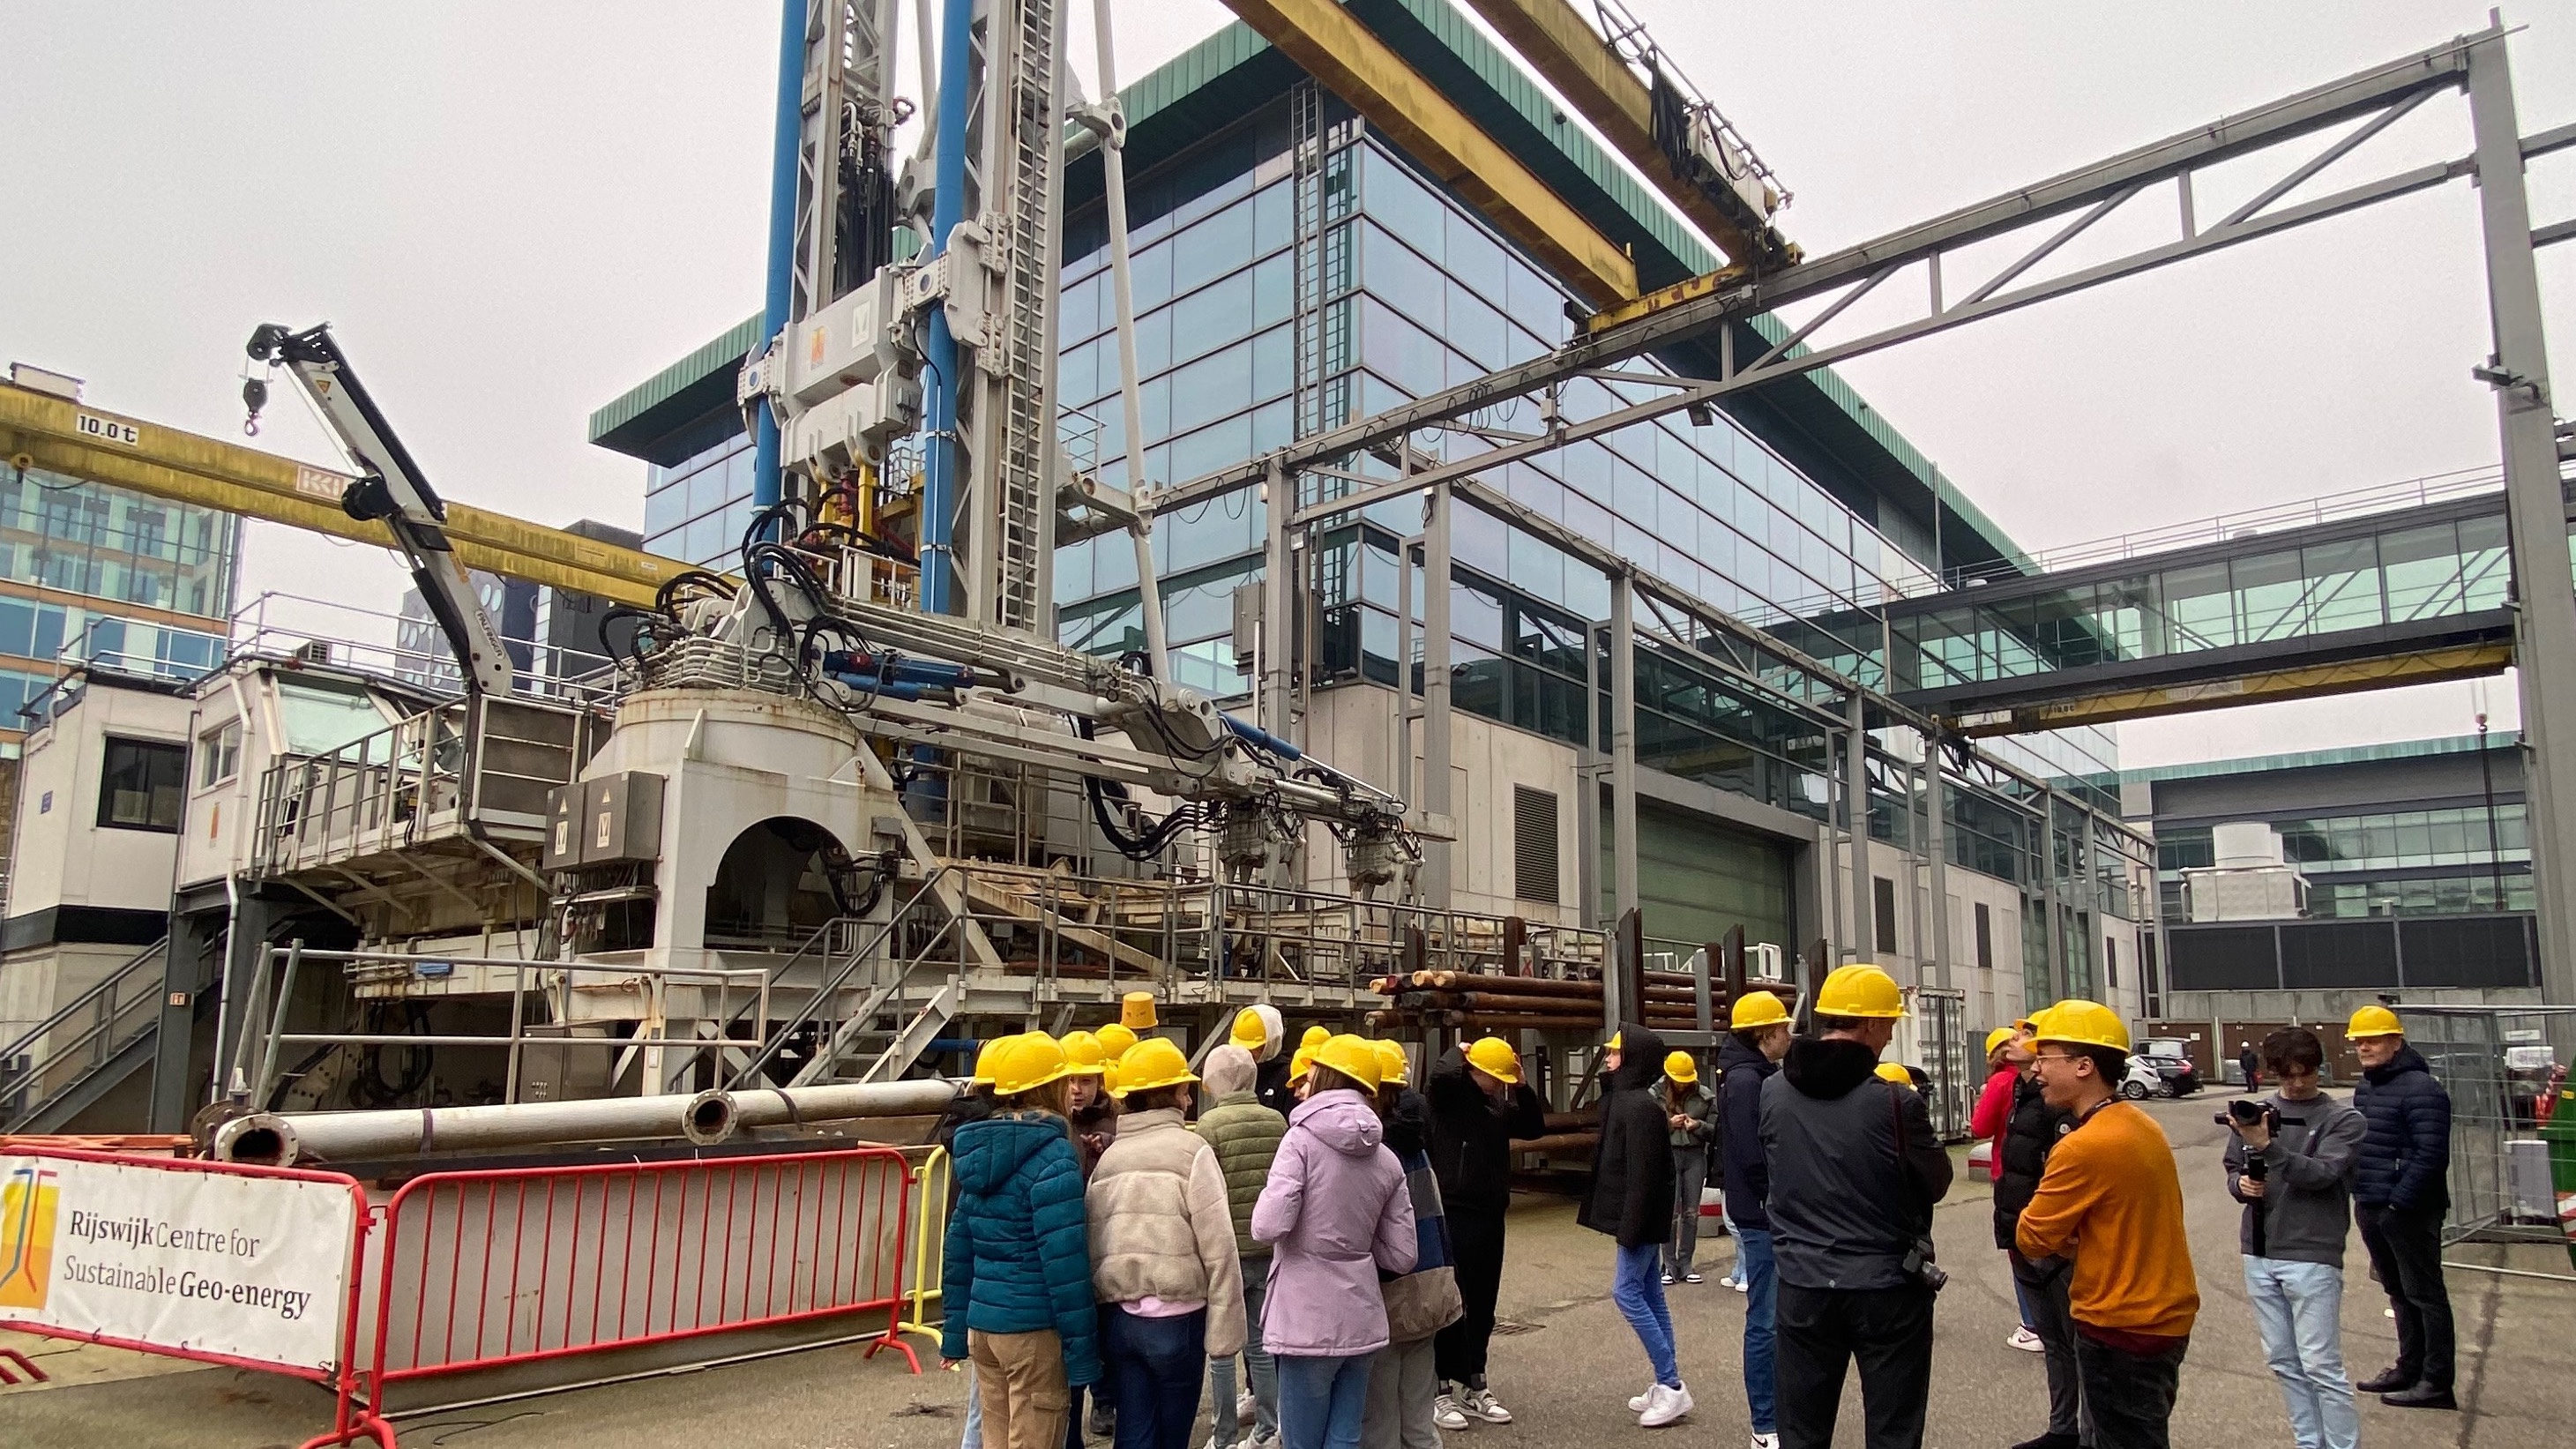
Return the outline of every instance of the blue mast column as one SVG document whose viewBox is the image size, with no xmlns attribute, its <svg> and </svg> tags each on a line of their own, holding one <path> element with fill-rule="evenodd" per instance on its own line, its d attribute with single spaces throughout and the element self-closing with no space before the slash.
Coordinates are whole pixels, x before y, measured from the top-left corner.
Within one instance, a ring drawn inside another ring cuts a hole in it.
<svg viewBox="0 0 2576 1449">
<path fill-rule="evenodd" d="M 931 310 L 924 352 L 929 373 L 926 401 L 928 442 L 919 531 L 921 606 L 926 612 L 943 613 L 949 609 L 953 572 L 952 524 L 955 513 L 959 362 L 957 345 L 943 307 Z M 934 260 L 947 252 L 951 232 L 964 216 L 973 0 L 945 0 L 939 61 L 933 208 L 929 255 Z M 975 279 L 961 278 L 955 284 L 973 284 Z"/>
<path fill-rule="evenodd" d="M 778 339 L 790 320 L 796 222 L 807 0 L 783 0 L 772 159 L 772 177 L 763 324 L 764 346 Z M 776 504 L 782 496 L 779 425 L 770 399 L 764 395 L 757 403 L 753 496 L 755 511 Z"/>
</svg>

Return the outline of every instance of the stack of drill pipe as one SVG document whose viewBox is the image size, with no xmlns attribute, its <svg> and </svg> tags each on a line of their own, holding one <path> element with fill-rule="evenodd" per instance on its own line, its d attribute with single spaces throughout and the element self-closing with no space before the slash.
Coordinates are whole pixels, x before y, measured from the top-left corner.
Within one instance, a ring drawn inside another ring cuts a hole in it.
<svg viewBox="0 0 2576 1449">
<path fill-rule="evenodd" d="M 1597 980 L 1570 980 L 1500 975 L 1456 970 L 1430 970 L 1377 978 L 1371 986 L 1392 1003 L 1370 1014 L 1370 1025 L 1381 1028 L 1439 1027 L 1498 1032 L 1517 1030 L 1598 1031 L 1602 1022 L 1603 983 Z M 1647 971 L 1641 1021 L 1650 1027 L 1673 1032 L 1697 1029 L 1696 989 L 1689 973 Z M 1712 1025 L 1720 1028 L 1731 1005 L 1722 984 L 1711 984 Z M 1784 1000 L 1794 996 L 1783 988 Z"/>
</svg>

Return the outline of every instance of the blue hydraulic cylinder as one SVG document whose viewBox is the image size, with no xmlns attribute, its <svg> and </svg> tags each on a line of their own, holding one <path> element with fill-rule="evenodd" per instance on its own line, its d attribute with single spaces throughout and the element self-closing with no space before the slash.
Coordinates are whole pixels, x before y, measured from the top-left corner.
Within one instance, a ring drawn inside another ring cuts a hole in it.
<svg viewBox="0 0 2576 1449">
<path fill-rule="evenodd" d="M 772 158 L 772 180 L 762 336 L 777 340 L 790 321 L 801 131 L 807 0 L 783 0 Z M 752 503 L 756 511 L 776 504 L 782 496 L 779 425 L 770 399 L 764 395 L 757 402 Z"/>
<path fill-rule="evenodd" d="M 1232 734 L 1252 747 L 1290 762 L 1302 759 L 1302 749 L 1258 726 L 1229 714 L 1222 714 L 1223 723 Z"/>
<path fill-rule="evenodd" d="M 926 612 L 948 612 L 954 568 L 952 541 L 956 488 L 959 352 L 943 308 L 934 308 L 929 317 L 924 351 L 927 370 L 926 465 L 918 528 L 921 604 Z M 951 230 L 963 220 L 966 183 L 968 114 L 974 0 L 944 0 L 937 100 L 933 211 L 928 254 L 933 260 L 947 252 Z M 972 285 L 976 279 L 960 278 L 956 284 Z"/>
</svg>

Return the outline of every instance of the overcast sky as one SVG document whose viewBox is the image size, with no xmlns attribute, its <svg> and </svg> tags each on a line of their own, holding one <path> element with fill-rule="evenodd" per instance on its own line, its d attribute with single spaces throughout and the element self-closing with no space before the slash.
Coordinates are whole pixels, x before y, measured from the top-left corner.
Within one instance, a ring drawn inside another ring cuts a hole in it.
<svg viewBox="0 0 2576 1449">
<path fill-rule="evenodd" d="M 256 322 L 329 320 L 434 483 L 448 496 L 546 521 L 640 521 L 642 465 L 584 443 L 588 413 L 758 308 L 777 6 L 744 3 L 84 4 L 0 0 L 0 48 L 20 61 L 0 87 L 0 132 L 13 138 L 0 269 L 0 355 L 84 376 L 95 404 L 196 431 L 238 437 L 241 343 Z M 2488 349 L 2474 193 L 2458 185 L 1866 358 L 1842 369 L 1864 394 L 2017 540 L 2034 550 L 2495 462 L 2495 406 L 2467 371 Z M 1786 8 L 1716 0 L 1628 0 L 1679 63 L 1734 120 L 1797 195 L 1782 225 L 1813 254 L 1834 249 L 2484 26 L 2486 6 L 2464 0 L 2314 4 L 1817 3 Z M 2124 762 L 2141 765 L 2469 730 L 2472 688 L 2458 685 L 2123 726 Z M 380 552 L 259 525 L 249 542 L 247 585 L 391 606 L 402 582 Z M 2516 6 L 2515 77 L 2526 132 L 2576 119 L 2576 3 Z M 2326 190 L 2467 151 L 2465 103 L 2439 98 L 2316 183 Z M 1224 23 L 1214 0 L 1116 0 L 1123 76 L 1138 76 Z M 2576 155 L 2534 166 L 2535 220 L 2576 216 Z M 2552 327 L 2576 328 L 2576 245 L 2542 254 Z M 334 462 L 321 432 L 282 397 L 262 445 Z M 2170 205 L 2143 198 L 2105 228 L 2099 248 L 2170 237 Z M 2209 218 L 2268 178 L 2220 178 L 2199 203 Z M 1087 12 L 1076 9 L 1077 70 L 1093 76 Z M 2509 725 L 2512 690 L 2487 691 Z"/>
</svg>

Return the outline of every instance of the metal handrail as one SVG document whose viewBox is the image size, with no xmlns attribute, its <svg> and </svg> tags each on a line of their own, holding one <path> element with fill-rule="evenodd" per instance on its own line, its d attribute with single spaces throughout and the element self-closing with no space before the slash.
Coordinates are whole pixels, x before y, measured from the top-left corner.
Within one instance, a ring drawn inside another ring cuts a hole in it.
<svg viewBox="0 0 2576 1449">
<path fill-rule="evenodd" d="M 759 1055 L 743 1065 L 726 1085 L 726 1092 L 736 1088 L 778 1055 L 778 1047 L 812 1020 L 824 1001 L 835 997 L 866 962 L 895 930 L 930 893 L 930 889 L 957 866 L 941 866 L 923 878 L 919 889 L 875 926 L 877 931 L 856 946 L 850 946 L 850 950 L 832 979 L 817 986 L 803 1005 L 796 1009 L 796 1016 L 789 1016 L 770 1036 L 768 1047 L 762 1047 Z M 770 972 L 770 980 L 781 980 L 814 946 L 814 941 L 820 941 L 838 928 L 850 922 L 850 918 L 833 918 L 824 921 L 788 959 Z M 726 1029 L 732 1029 L 732 1018 L 726 1018 Z"/>
<path fill-rule="evenodd" d="M 0 1103 L 0 1124 L 15 1126 L 54 1102 L 143 1032 L 141 1023 L 122 1031 L 119 1026 L 139 1002 L 153 1005 L 145 1020 L 158 1026 L 158 990 L 118 1005 L 117 996 L 150 961 L 165 957 L 170 938 L 166 935 L 58 1008 L 44 1020 L 0 1049 L 0 1065 L 25 1056 L 29 1067 L 2 1083 L 12 1092 L 12 1100 Z M 89 1058 L 80 1072 L 49 1091 L 40 1090 L 51 1071 L 83 1049 Z M 69 1039 L 46 1042 L 49 1036 L 70 1027 L 85 1014 L 88 1018 Z M 17 1094 L 38 1088 L 32 1102 Z M 38 1047 L 48 1047 L 39 1058 Z"/>
<path fill-rule="evenodd" d="M 869 938 L 853 948 L 830 980 L 821 983 L 796 1012 L 772 1034 L 766 1044 L 727 1081 L 727 1090 L 737 1089 L 775 1058 L 780 1047 L 804 1026 L 815 1021 L 824 1003 L 838 994 L 856 972 L 912 914 L 923 901 L 932 898 L 939 880 L 958 869 L 954 864 L 944 864 L 924 878 L 908 900 L 894 910 Z M 912 967 L 918 964 L 918 954 L 898 973 L 898 983 L 908 978 Z M 777 970 L 782 974 L 805 951 L 803 947 Z M 838 923 L 829 923 L 815 934 L 818 938 Z M 934 943 L 945 933 L 945 928 L 931 938 Z"/>
</svg>

